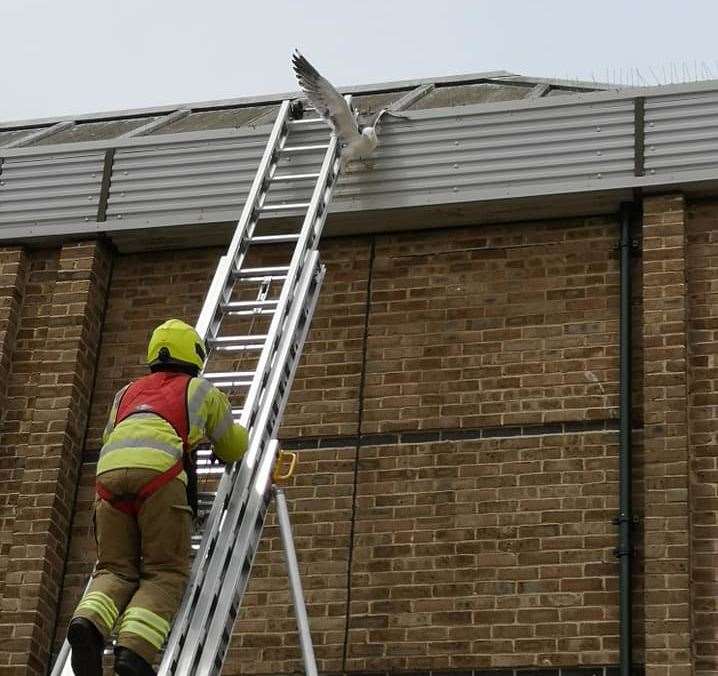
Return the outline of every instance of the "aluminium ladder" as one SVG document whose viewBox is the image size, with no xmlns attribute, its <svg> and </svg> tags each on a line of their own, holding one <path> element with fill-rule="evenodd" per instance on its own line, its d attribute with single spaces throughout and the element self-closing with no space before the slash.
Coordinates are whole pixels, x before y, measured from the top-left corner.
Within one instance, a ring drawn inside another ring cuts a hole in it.
<svg viewBox="0 0 718 676">
<path fill-rule="evenodd" d="M 272 471 L 279 451 L 276 436 L 316 304 L 325 270 L 319 259 L 318 246 L 333 191 L 341 170 L 340 148 L 335 135 L 317 144 L 315 136 L 325 123 L 320 117 L 302 118 L 301 101 L 297 110 L 286 100 L 281 105 L 246 202 L 226 254 L 221 257 L 195 327 L 206 341 L 210 355 L 203 376 L 230 396 L 234 418 L 249 430 L 249 447 L 242 461 L 225 468 L 206 520 L 183 601 L 173 623 L 159 671 L 159 675 L 214 675 L 220 672 L 246 587 L 272 495 L 276 497 L 277 518 L 284 548 L 306 674 L 316 676 L 317 672 L 284 494 L 272 482 Z M 292 214 L 305 212 L 300 228 L 279 234 L 261 234 L 261 214 Z M 293 244 L 288 265 L 252 266 L 252 257 L 257 245 L 270 245 L 286 255 L 286 244 Z M 288 203 L 280 198 L 285 185 L 313 187 L 309 201 Z M 65 640 L 51 676 L 71 676 L 70 649 Z M 252 370 L 239 370 L 237 360 L 227 371 L 206 370 L 212 363 L 229 361 L 234 356 L 253 359 Z M 233 320 L 253 322 L 248 333 L 226 333 Z M 251 333 L 257 319 L 269 324 L 265 334 Z M 209 450 L 200 451 L 199 465 L 207 471 Z M 242 407 L 234 407 L 237 393 L 244 397 Z M 311 164 L 318 164 L 317 153 L 324 153 L 318 172 Z M 206 495 L 199 503 L 210 506 Z"/>
</svg>

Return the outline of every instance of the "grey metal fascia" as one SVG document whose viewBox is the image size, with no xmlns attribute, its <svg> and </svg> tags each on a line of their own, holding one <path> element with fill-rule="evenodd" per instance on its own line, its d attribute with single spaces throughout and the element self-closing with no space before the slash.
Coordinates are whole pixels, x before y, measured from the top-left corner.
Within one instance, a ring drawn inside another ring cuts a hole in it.
<svg viewBox="0 0 718 676">
<path fill-rule="evenodd" d="M 457 194 L 451 191 L 421 195 L 411 198 L 404 196 L 391 196 L 372 200 L 370 204 L 362 204 L 361 200 L 333 204 L 329 213 L 337 214 L 367 210 L 381 210 L 448 205 L 482 201 L 487 202 L 504 200 L 508 198 L 522 198 L 605 193 L 620 190 L 665 186 L 676 187 L 687 183 L 714 182 L 718 179 L 718 172 L 710 170 L 665 177 L 630 177 L 606 180 L 600 186 L 590 185 L 578 186 L 574 184 L 554 185 L 550 194 L 537 188 L 516 190 L 506 189 L 504 193 L 489 198 L 481 191 L 467 190 Z M 95 234 L 179 226 L 190 226 L 205 223 L 230 223 L 237 220 L 237 209 L 213 213 L 211 218 L 198 218 L 189 223 L 182 216 L 124 219 L 120 221 L 67 223 L 17 226 L 4 227 L 0 229 L 0 240 L 7 241 L 22 239 Z"/>
<path fill-rule="evenodd" d="M 5 149 L 19 148 L 56 134 L 75 125 L 73 121 L 68 120 L 57 123 L 51 126 L 35 130 L 0 147 L 0 148 Z"/>
<path fill-rule="evenodd" d="M 10 130 L 19 128 L 53 124 L 62 121 L 73 121 L 78 122 L 101 121 L 112 119 L 126 119 L 156 115 L 168 114 L 180 108 L 189 107 L 196 112 L 228 108 L 278 104 L 287 99 L 299 98 L 304 95 L 298 90 L 276 93 L 178 104 L 73 115 L 0 122 L 0 130 Z M 489 71 L 485 72 L 448 76 L 391 81 L 338 87 L 340 92 L 357 95 L 379 93 L 400 89 L 412 89 L 424 84 L 452 85 L 497 79 L 513 75 L 507 71 Z"/>
<path fill-rule="evenodd" d="M 144 125 L 142 125 L 110 140 L 114 141 L 118 139 L 123 139 L 145 135 L 186 117 L 191 113 L 192 108 L 186 107 L 175 111 L 158 119 L 152 121 Z"/>
</svg>

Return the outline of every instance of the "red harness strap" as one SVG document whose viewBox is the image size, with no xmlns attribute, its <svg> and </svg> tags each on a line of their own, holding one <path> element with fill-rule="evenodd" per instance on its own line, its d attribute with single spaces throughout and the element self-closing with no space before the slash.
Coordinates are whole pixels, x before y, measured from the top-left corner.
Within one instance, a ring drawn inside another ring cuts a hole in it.
<svg viewBox="0 0 718 676">
<path fill-rule="evenodd" d="M 187 408 L 187 393 L 191 377 L 183 373 L 167 372 L 158 372 L 146 376 L 130 384 L 122 395 L 114 421 L 115 426 L 132 415 L 143 413 L 153 413 L 169 423 L 181 440 L 184 454 L 189 453 L 189 416 Z M 178 476 L 185 468 L 183 459 L 164 472 L 159 474 L 145 485 L 135 494 L 115 495 L 97 479 L 96 484 L 96 493 L 100 499 L 106 501 L 115 508 L 129 515 L 137 517 L 145 501 L 154 493 Z"/>
<path fill-rule="evenodd" d="M 184 467 L 182 461 L 178 461 L 177 463 L 163 473 L 159 474 L 140 489 L 136 494 L 122 495 L 115 495 L 97 479 L 96 484 L 96 492 L 99 498 L 107 502 L 113 507 L 131 516 L 137 517 L 145 501 L 152 495 L 175 478 L 182 472 Z"/>
</svg>

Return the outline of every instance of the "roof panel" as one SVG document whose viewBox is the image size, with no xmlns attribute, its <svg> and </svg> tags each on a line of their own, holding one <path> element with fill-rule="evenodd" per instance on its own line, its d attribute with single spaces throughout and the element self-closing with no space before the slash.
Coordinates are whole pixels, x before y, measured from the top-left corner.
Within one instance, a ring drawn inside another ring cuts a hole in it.
<svg viewBox="0 0 718 676">
<path fill-rule="evenodd" d="M 391 103 L 400 98 L 412 89 L 404 89 L 390 92 L 385 92 L 377 94 L 362 95 L 353 97 L 352 102 L 355 108 L 362 114 L 371 114 L 379 112 L 383 108 L 388 107 Z"/>
<path fill-rule="evenodd" d="M 418 110 L 445 107 L 454 107 L 474 104 L 517 100 L 525 98 L 531 90 L 531 86 L 512 85 L 488 83 L 438 87 L 410 107 L 411 110 Z"/>
<path fill-rule="evenodd" d="M 279 106 L 258 106 L 231 108 L 219 110 L 198 112 L 189 115 L 172 123 L 162 127 L 151 135 L 158 135 L 184 132 L 242 127 L 261 117 L 263 123 L 270 124 L 275 119 L 271 113 L 278 111 Z"/>
<path fill-rule="evenodd" d="M 36 130 L 30 129 L 22 129 L 20 130 L 4 131 L 0 131 L 0 147 L 9 143 L 23 136 L 31 133 Z"/>
<path fill-rule="evenodd" d="M 574 96 L 578 91 L 567 88 L 552 88 L 544 95 L 548 97 L 562 96 L 574 94 Z"/>
<path fill-rule="evenodd" d="M 97 141 L 115 138 L 131 130 L 154 120 L 156 117 L 143 117 L 130 119 L 96 122 L 80 123 L 69 128 L 41 139 L 32 145 L 37 146 L 51 145 L 63 143 L 72 143 L 86 141 Z"/>
</svg>

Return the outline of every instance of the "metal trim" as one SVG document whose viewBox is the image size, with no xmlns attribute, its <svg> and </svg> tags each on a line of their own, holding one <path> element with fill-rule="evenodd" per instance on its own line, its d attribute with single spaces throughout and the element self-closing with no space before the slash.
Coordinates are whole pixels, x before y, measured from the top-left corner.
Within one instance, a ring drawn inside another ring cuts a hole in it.
<svg viewBox="0 0 718 676">
<path fill-rule="evenodd" d="M 387 110 L 394 112 L 399 112 L 404 110 L 426 96 L 435 89 L 435 85 L 432 83 L 428 84 L 422 85 L 412 90 L 388 106 Z"/>
<path fill-rule="evenodd" d="M 19 148 L 30 144 L 58 133 L 75 125 L 73 121 L 63 121 L 48 127 L 37 130 L 34 130 L 30 133 L 14 140 L 0 147 L 2 150 L 6 149 Z"/>
<path fill-rule="evenodd" d="M 141 136 L 153 132 L 178 120 L 182 119 L 190 114 L 192 109 L 188 107 L 177 110 L 161 118 L 152 121 L 144 125 L 138 127 L 118 136 L 110 140 L 114 140 Z"/>
<path fill-rule="evenodd" d="M 548 83 L 538 83 L 529 93 L 527 98 L 532 99 L 541 98 L 545 96 L 550 91 L 551 87 Z"/>
<path fill-rule="evenodd" d="M 634 100 L 634 176 L 645 176 L 645 99 L 637 96 Z"/>
<path fill-rule="evenodd" d="M 98 204 L 97 222 L 102 222 L 106 221 L 107 213 L 107 209 L 111 183 L 113 162 L 116 150 L 113 148 L 107 150 L 104 158 L 102 179 Z"/>
</svg>

